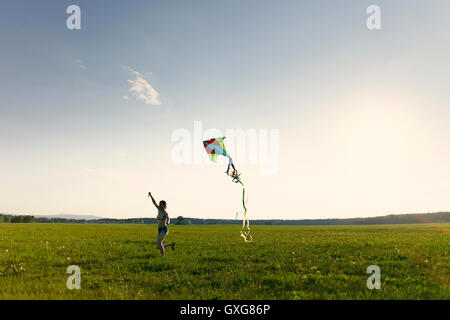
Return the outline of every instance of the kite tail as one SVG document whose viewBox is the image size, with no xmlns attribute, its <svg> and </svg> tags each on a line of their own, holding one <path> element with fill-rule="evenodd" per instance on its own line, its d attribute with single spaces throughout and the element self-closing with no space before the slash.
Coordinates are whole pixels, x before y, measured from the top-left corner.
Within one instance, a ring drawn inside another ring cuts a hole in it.
<svg viewBox="0 0 450 320">
<path fill-rule="evenodd" d="M 242 204 L 244 209 L 244 213 L 242 225 L 242 228 L 240 232 L 241 237 L 243 238 L 245 242 L 252 242 L 252 236 L 250 233 L 250 223 L 248 219 L 247 218 L 246 197 L 245 190 L 245 186 L 241 180 L 239 175 L 232 162 L 233 161 L 230 161 L 228 169 L 229 169 L 230 169 L 230 165 L 233 169 L 231 176 L 232 176 L 234 182 L 239 183 L 242 185 L 243 189 L 242 200 Z M 230 170 L 227 170 L 227 175 L 228 174 L 230 175 L 228 172 Z"/>
<path fill-rule="evenodd" d="M 242 203 L 244 210 L 244 214 L 242 226 L 242 230 L 240 232 L 241 237 L 243 238 L 245 242 L 252 242 L 252 236 L 250 233 L 250 224 L 248 219 L 247 218 L 247 209 L 245 204 L 246 200 L 245 193 L 245 188 L 242 182 L 239 179 L 239 184 L 240 182 L 243 187 L 243 190 Z"/>
</svg>

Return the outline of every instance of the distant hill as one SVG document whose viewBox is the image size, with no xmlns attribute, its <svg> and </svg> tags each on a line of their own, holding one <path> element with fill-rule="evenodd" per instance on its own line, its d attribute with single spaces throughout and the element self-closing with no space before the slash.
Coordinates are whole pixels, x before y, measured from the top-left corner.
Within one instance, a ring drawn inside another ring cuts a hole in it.
<svg viewBox="0 0 450 320">
<path fill-rule="evenodd" d="M 300 225 L 309 226 L 332 225 L 363 225 L 386 224 L 408 224 L 431 223 L 450 223 L 450 212 L 435 212 L 437 213 L 414 214 L 407 214 L 389 215 L 376 217 L 362 218 L 330 219 L 313 219 L 291 220 L 274 219 L 264 220 L 250 220 L 252 225 Z M 59 215 L 53 219 L 51 216 L 36 216 L 36 223 L 80 223 L 103 224 L 153 224 L 157 223 L 156 218 L 138 218 L 120 219 L 98 218 L 91 216 Z M 209 224 L 234 224 L 241 223 L 241 220 L 225 219 L 203 219 L 184 217 L 183 224 L 194 224 L 198 225 Z M 172 217 L 172 223 L 177 224 L 178 220 Z M 90 217 L 88 218 L 79 219 L 72 217 Z"/>
<path fill-rule="evenodd" d="M 60 214 L 56 215 L 33 215 L 37 218 L 59 219 L 76 220 L 93 220 L 104 219 L 104 217 L 102 217 L 91 215 L 84 215 L 66 214 Z"/>
</svg>

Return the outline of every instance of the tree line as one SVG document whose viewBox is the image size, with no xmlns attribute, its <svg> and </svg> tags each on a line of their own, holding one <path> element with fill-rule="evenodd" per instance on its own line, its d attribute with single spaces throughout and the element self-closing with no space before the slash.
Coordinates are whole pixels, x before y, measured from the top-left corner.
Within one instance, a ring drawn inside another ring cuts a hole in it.
<svg viewBox="0 0 450 320">
<path fill-rule="evenodd" d="M 250 220 L 252 225 L 299 225 L 304 226 L 337 225 L 362 225 L 385 224 L 406 224 L 429 223 L 450 223 L 450 212 L 435 212 L 437 213 L 417 214 L 403 214 L 364 218 L 328 219 L 314 219 L 292 220 L 275 219 L 261 220 Z M 19 215 L 19 216 L 0 214 L 0 223 L 65 223 L 88 224 L 157 224 L 156 218 L 141 218 L 113 219 L 105 218 L 92 220 L 36 217 L 27 215 Z M 182 225 L 188 225 L 192 224 L 197 225 L 226 224 L 241 224 L 243 220 L 235 219 L 209 219 L 187 218 L 180 216 L 172 220 L 171 224 Z"/>
<path fill-rule="evenodd" d="M 36 219 L 35 218 L 34 216 L 26 215 L 8 215 L 0 214 L 0 223 L 34 223 Z"/>
</svg>

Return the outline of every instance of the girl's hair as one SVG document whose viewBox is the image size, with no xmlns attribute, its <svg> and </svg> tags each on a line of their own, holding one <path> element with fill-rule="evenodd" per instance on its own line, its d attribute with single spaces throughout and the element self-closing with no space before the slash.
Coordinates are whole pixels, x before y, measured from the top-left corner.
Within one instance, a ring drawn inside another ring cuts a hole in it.
<svg viewBox="0 0 450 320">
<path fill-rule="evenodd" d="M 166 201 L 162 200 L 161 200 L 159 204 L 160 207 L 165 208 L 167 204 L 166 205 Z"/>
</svg>

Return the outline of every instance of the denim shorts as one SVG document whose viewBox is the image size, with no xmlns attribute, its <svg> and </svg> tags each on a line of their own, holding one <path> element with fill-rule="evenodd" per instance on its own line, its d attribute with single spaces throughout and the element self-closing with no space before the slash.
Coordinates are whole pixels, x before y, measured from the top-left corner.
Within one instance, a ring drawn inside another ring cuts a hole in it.
<svg viewBox="0 0 450 320">
<path fill-rule="evenodd" d="M 168 234 L 168 227 L 166 226 L 162 227 L 158 227 L 158 236 L 162 233 Z"/>
</svg>

